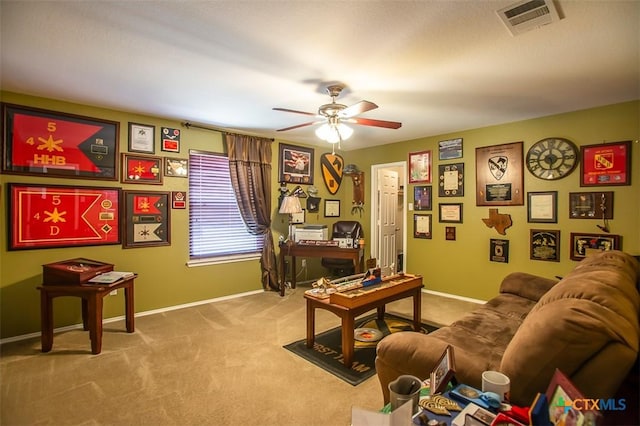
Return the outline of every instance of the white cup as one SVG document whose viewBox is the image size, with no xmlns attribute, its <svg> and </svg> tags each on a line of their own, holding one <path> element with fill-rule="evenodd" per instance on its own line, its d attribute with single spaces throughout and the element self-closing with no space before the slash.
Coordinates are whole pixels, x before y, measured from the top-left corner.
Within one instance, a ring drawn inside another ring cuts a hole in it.
<svg viewBox="0 0 640 426">
<path fill-rule="evenodd" d="M 495 393 L 500 396 L 501 400 L 508 403 L 510 395 L 510 381 L 509 377 L 497 371 L 486 371 L 482 373 L 482 392 L 491 392 Z"/>
</svg>

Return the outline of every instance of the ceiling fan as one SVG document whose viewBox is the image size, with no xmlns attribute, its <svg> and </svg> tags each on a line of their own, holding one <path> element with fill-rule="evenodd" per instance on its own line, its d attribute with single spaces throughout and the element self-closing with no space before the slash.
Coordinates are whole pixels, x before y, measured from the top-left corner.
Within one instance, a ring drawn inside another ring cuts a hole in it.
<svg viewBox="0 0 640 426">
<path fill-rule="evenodd" d="M 318 120 L 308 122 L 276 130 L 278 131 L 286 131 L 308 126 L 324 123 L 316 131 L 316 135 L 322 139 L 332 143 L 337 143 L 350 137 L 354 131 L 343 123 L 350 123 L 369 126 L 393 129 L 399 129 L 403 123 L 397 122 L 355 117 L 358 115 L 379 107 L 375 103 L 364 100 L 350 106 L 346 106 L 335 101 L 345 87 L 341 85 L 331 85 L 326 88 L 328 93 L 332 100 L 332 102 L 320 106 L 317 113 L 314 113 L 283 108 L 272 108 L 274 110 L 294 113 L 317 117 Z"/>
</svg>

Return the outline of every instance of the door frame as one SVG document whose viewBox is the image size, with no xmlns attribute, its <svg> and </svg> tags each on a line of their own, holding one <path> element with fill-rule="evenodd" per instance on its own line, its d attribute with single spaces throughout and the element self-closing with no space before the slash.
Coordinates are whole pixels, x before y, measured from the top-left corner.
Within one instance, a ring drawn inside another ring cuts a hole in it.
<svg viewBox="0 0 640 426">
<path fill-rule="evenodd" d="M 379 205 L 380 201 L 378 195 L 378 171 L 383 169 L 392 168 L 400 168 L 400 173 L 403 177 L 407 176 L 407 161 L 400 161 L 391 163 L 375 164 L 371 165 L 371 190 L 370 197 L 372 206 L 370 227 L 371 231 L 370 256 L 377 259 L 380 251 L 379 243 L 377 237 L 379 233 L 378 219 L 379 213 Z M 407 185 L 407 181 L 403 179 L 402 202 L 402 206 L 403 224 L 402 228 L 403 244 L 403 271 L 406 271 L 408 255 L 407 248 L 407 196 L 408 190 Z"/>
</svg>

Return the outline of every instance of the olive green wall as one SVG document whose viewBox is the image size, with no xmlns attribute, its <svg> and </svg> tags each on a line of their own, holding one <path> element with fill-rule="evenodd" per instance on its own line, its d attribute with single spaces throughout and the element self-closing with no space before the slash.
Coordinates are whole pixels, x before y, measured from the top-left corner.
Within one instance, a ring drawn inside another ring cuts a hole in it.
<svg viewBox="0 0 640 426">
<path fill-rule="evenodd" d="M 354 158 L 361 169 L 367 170 L 366 185 L 371 183 L 370 165 L 408 160 L 408 152 L 432 150 L 436 177 L 433 183 L 433 211 L 417 213 L 431 213 L 433 220 L 432 239 L 416 239 L 411 236 L 414 212 L 407 211 L 408 237 L 405 271 L 423 275 L 426 289 L 485 300 L 497 294 L 502 276 L 514 271 L 524 271 L 549 277 L 562 276 L 576 266 L 576 262 L 569 258 L 571 232 L 602 233 L 596 226 L 601 220 L 569 219 L 569 192 L 614 191 L 614 219 L 610 221 L 610 233 L 622 235 L 622 249 L 634 255 L 640 255 L 640 147 L 638 141 L 640 134 L 640 102 L 636 101 L 502 125 L 463 131 L 345 153 L 345 157 Z M 524 172 L 524 192 L 558 191 L 558 224 L 527 223 L 527 206 L 497 207 L 499 213 L 510 214 L 513 223 L 504 236 L 484 224 L 481 219 L 488 217 L 489 206 L 476 206 L 475 191 L 475 148 L 520 141 L 524 141 L 524 154 L 535 142 L 547 137 L 564 137 L 579 145 L 632 140 L 632 186 L 580 187 L 579 167 L 568 176 L 556 181 L 546 181 L 533 177 L 528 171 Z M 437 196 L 438 141 L 463 137 L 463 158 L 442 163 L 465 162 L 464 197 L 446 198 L 442 199 Z M 561 262 L 530 261 L 529 241 L 531 229 L 561 230 Z M 450 203 L 463 203 L 463 224 L 438 223 L 438 206 L 439 202 Z M 489 245 L 492 238 L 509 240 L 509 263 L 489 262 Z M 456 226 L 456 241 L 445 240 L 445 226 Z M 406 188 L 409 202 L 413 202 L 413 183 Z M 370 233 L 370 223 L 367 219 L 366 232 Z"/>
<path fill-rule="evenodd" d="M 365 213 L 350 214 L 353 185 L 348 176 L 335 196 L 329 194 L 321 178 L 320 155 L 331 150 L 314 147 L 314 184 L 323 200 L 319 213 L 307 213 L 307 222 L 331 225 L 337 218 L 323 218 L 324 199 L 341 199 L 341 219 L 358 220 L 364 225 L 367 244 L 370 236 L 370 165 L 407 160 L 407 152 L 431 149 L 437 154 L 437 141 L 452 137 L 463 137 L 466 173 L 463 224 L 457 224 L 457 241 L 444 241 L 444 226 L 434 221 L 433 240 L 418 240 L 408 237 L 407 272 L 423 274 L 428 289 L 486 300 L 496 293 L 500 277 L 513 270 L 526 270 L 549 276 L 563 274 L 576 264 L 568 259 L 568 234 L 573 231 L 597 232 L 596 221 L 567 219 L 568 192 L 580 191 L 576 172 L 551 186 L 525 173 L 525 191 L 559 190 L 559 223 L 546 226 L 532 226 L 526 222 L 526 207 L 500 207 L 499 212 L 511 214 L 514 224 L 503 238 L 479 220 L 486 215 L 488 208 L 475 207 L 474 188 L 474 147 L 523 140 L 526 149 L 539 139 L 550 136 L 566 137 L 579 144 L 589 144 L 603 141 L 638 140 L 639 102 L 634 102 L 551 117 L 427 138 L 361 150 L 340 152 L 346 164 L 354 163 L 365 172 Z M 94 186 L 113 186 L 125 189 L 171 191 L 188 189 L 188 179 L 165 177 L 163 185 L 138 185 L 109 181 L 66 179 L 16 175 L 0 175 L 0 295 L 0 338 L 7 338 L 40 331 L 39 295 L 36 287 L 42 283 L 42 264 L 82 257 L 113 263 L 118 270 L 131 270 L 138 273 L 135 292 L 135 311 L 143 312 L 243 293 L 261 290 L 259 260 L 215 265 L 188 267 L 188 210 L 171 210 L 171 246 L 125 249 L 118 245 L 90 247 L 7 251 L 7 182 Z M 158 118 L 0 91 L 1 101 L 120 122 L 120 152 L 126 152 L 128 121 L 156 125 L 156 155 L 187 158 L 189 149 L 223 152 L 222 134 L 212 131 L 183 128 L 180 154 L 160 152 L 158 143 L 160 126 L 181 128 L 179 120 Z M 623 235 L 623 249 L 635 254 L 639 253 L 639 197 L 640 171 L 638 144 L 633 143 L 633 186 L 602 189 L 616 191 L 615 219 L 611 221 L 612 232 Z M 562 229 L 562 263 L 528 261 L 529 228 Z M 279 142 L 303 145 L 292 141 L 276 140 L 273 146 L 272 183 L 272 225 L 275 239 L 287 232 L 287 218 L 277 213 Z M 55 327 L 81 323 L 80 304 L 76 298 L 57 298 L 54 305 Z M 498 264 L 488 261 L 488 239 L 498 237 L 511 240 L 510 264 Z M 123 315 L 123 302 L 121 294 L 105 299 L 105 318 Z M 309 259 L 310 273 L 300 273 L 299 280 L 316 277 L 324 273 L 317 259 Z M 407 219 L 411 227 L 413 212 L 409 212 Z M 275 303 L 280 296 L 272 291 Z M 437 209 L 432 212 L 437 219 Z"/>
</svg>

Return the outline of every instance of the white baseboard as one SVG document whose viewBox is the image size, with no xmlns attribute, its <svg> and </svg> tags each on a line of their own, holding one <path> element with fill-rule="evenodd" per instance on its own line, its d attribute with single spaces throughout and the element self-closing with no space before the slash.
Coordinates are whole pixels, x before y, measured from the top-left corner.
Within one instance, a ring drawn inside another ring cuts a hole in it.
<svg viewBox="0 0 640 426">
<path fill-rule="evenodd" d="M 422 292 L 435 295 L 438 296 L 450 298 L 465 301 L 479 304 L 483 304 L 487 302 L 484 300 L 465 297 L 452 294 L 433 291 L 431 290 L 423 289 Z"/>
</svg>

